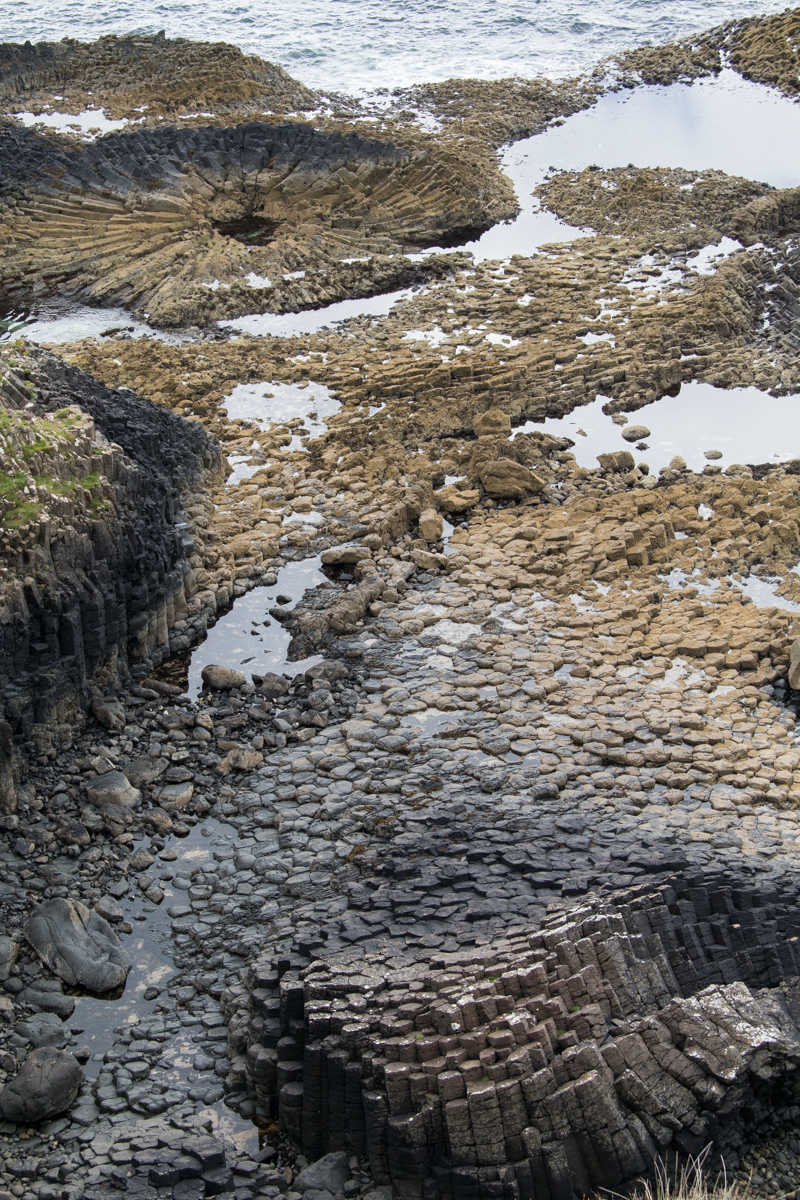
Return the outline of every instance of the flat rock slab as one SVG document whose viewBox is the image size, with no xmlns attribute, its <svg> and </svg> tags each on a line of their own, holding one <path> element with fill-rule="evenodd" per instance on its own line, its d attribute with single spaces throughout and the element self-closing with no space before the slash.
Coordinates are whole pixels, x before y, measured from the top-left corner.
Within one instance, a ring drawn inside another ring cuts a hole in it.
<svg viewBox="0 0 800 1200">
<path fill-rule="evenodd" d="M 43 963 L 69 985 L 80 986 L 97 993 L 107 992 L 123 985 L 132 964 L 108 922 L 97 913 L 90 910 L 80 903 L 59 898 L 46 901 L 33 912 L 26 925 L 26 937 Z"/>
<path fill-rule="evenodd" d="M 41 1047 L 28 1055 L 17 1074 L 0 1093 L 0 1111 L 6 1120 L 21 1123 L 30 1123 L 53 1117 L 67 1110 L 77 1097 L 83 1082 L 84 1073 L 76 1059 L 68 1052 L 50 1047 Z"/>
</svg>

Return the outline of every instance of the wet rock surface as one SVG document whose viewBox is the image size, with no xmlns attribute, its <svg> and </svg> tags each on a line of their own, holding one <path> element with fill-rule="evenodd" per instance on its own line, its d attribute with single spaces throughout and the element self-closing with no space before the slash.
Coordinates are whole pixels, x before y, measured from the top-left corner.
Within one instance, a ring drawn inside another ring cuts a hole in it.
<svg viewBox="0 0 800 1200">
<path fill-rule="evenodd" d="M 74 904 L 61 899 L 52 899 L 39 906 L 32 914 L 25 928 L 25 936 L 41 960 L 52 972 L 69 985 L 77 985 L 93 992 L 107 992 L 123 985 L 131 964 L 107 921 L 81 904 Z"/>
</svg>

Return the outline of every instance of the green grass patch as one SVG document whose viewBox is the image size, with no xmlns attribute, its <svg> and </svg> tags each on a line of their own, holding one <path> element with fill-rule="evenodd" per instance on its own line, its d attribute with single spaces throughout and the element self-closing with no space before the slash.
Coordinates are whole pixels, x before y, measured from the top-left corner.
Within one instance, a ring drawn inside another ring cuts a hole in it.
<svg viewBox="0 0 800 1200">
<path fill-rule="evenodd" d="M 3 521 L 3 525 L 9 529 L 17 529 L 27 524 L 40 516 L 41 509 L 41 505 L 34 501 L 25 501 L 17 504 L 15 509 L 6 514 Z"/>
<path fill-rule="evenodd" d="M 18 472 L 11 474 L 6 472 L 0 471 L 0 496 L 5 497 L 17 493 L 21 487 L 25 486 L 27 478 L 24 472 Z"/>
<path fill-rule="evenodd" d="M 74 492 L 75 488 L 75 482 L 71 480 L 63 481 L 44 475 L 34 476 L 37 486 L 44 486 L 47 490 L 56 495 L 67 496 Z"/>
<path fill-rule="evenodd" d="M 89 490 L 93 489 L 99 485 L 101 480 L 100 474 L 97 472 L 93 472 L 83 477 L 80 481 L 82 486 Z"/>
<path fill-rule="evenodd" d="M 42 439 L 27 444 L 22 447 L 22 451 L 24 458 L 28 461 L 36 454 L 42 452 L 51 452 L 53 448 L 50 443 Z"/>
</svg>

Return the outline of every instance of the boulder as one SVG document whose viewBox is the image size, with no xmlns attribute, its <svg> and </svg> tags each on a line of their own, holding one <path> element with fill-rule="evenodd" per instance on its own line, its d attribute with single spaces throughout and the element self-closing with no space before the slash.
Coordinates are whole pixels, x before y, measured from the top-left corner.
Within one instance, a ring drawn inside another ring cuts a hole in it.
<svg viewBox="0 0 800 1200">
<path fill-rule="evenodd" d="M 242 687 L 247 683 L 246 677 L 240 672 L 224 666 L 213 664 L 209 664 L 202 669 L 201 678 L 204 685 L 214 690 L 225 691 Z"/>
<path fill-rule="evenodd" d="M 630 451 L 624 450 L 597 455 L 597 460 L 604 471 L 611 472 L 628 472 L 634 470 L 635 462 L 633 456 Z"/>
<path fill-rule="evenodd" d="M 625 440 L 632 443 L 639 441 L 650 436 L 650 431 L 645 425 L 633 425 L 623 430 L 621 437 Z"/>
<path fill-rule="evenodd" d="M 272 672 L 269 672 L 264 675 L 252 675 L 253 682 L 259 692 L 265 695 L 269 698 L 276 698 L 286 694 L 290 686 L 290 681 L 282 676 Z"/>
<path fill-rule="evenodd" d="M 84 848 L 90 844 L 91 838 L 89 831 L 79 820 L 66 818 L 62 822 L 56 831 L 56 836 L 63 845 L 73 845 Z"/>
<path fill-rule="evenodd" d="M 60 1020 L 68 1020 L 74 1012 L 75 1006 L 75 1000 L 73 996 L 63 994 L 58 980 L 47 980 L 39 979 L 23 989 L 18 995 L 18 1001 L 57 1016 Z M 50 989 L 49 984 L 56 985 Z"/>
<path fill-rule="evenodd" d="M 510 417 L 499 408 L 494 407 L 474 417 L 473 430 L 476 436 L 508 436 L 511 432 L 511 424 Z"/>
<path fill-rule="evenodd" d="M 87 797 L 90 803 L 99 809 L 130 809 L 138 807 L 141 802 L 141 792 L 131 785 L 125 774 L 119 771 L 112 771 L 87 782 Z"/>
<path fill-rule="evenodd" d="M 348 1157 L 345 1152 L 331 1152 L 301 1170 L 293 1185 L 294 1189 L 302 1193 L 310 1191 L 326 1191 L 334 1195 L 341 1194 L 350 1176 Z"/>
<path fill-rule="evenodd" d="M 161 775 L 168 768 L 168 759 L 144 758 L 131 761 L 123 764 L 123 772 L 131 785 L 136 789 L 151 783 Z"/>
<path fill-rule="evenodd" d="M 160 789 L 157 796 L 160 805 L 167 813 L 171 814 L 183 810 L 192 798 L 194 789 L 192 782 L 185 782 L 165 786 Z"/>
<path fill-rule="evenodd" d="M 437 542 L 442 538 L 443 532 L 443 519 L 440 513 L 432 509 L 426 509 L 420 514 L 419 521 L 419 527 L 420 535 L 426 542 Z"/>
<path fill-rule="evenodd" d="M 790 658 L 788 676 L 789 687 L 796 691 L 800 687 L 800 636 L 792 642 L 790 653 Z"/>
<path fill-rule="evenodd" d="M 46 1011 L 32 1015 L 14 1026 L 15 1032 L 30 1041 L 34 1048 L 47 1047 L 63 1048 L 69 1035 L 68 1029 L 58 1015 Z"/>
<path fill-rule="evenodd" d="M 31 1052 L 26 1058 L 17 1074 L 0 1093 L 0 1111 L 6 1120 L 26 1124 L 51 1118 L 66 1111 L 75 1101 L 83 1083 L 84 1073 L 78 1061 L 68 1052 L 49 1046 L 43 1046 Z"/>
<path fill-rule="evenodd" d="M 542 491 L 546 485 L 542 479 L 524 466 L 511 459 L 500 458 L 485 467 L 481 474 L 481 480 L 489 497 L 493 499 L 512 499 L 517 500 Z"/>
<path fill-rule="evenodd" d="M 704 457 L 709 461 L 716 461 L 722 458 L 723 456 L 722 452 L 716 449 L 712 449 L 704 452 Z"/>
<path fill-rule="evenodd" d="M 322 565 L 340 565 L 353 564 L 371 558 L 371 553 L 367 548 L 350 546 L 337 546 L 324 551 L 321 556 Z"/>
<path fill-rule="evenodd" d="M 228 774 L 232 769 L 239 770 L 253 770 L 262 763 L 264 757 L 262 753 L 248 747 L 231 749 L 217 766 L 217 770 L 222 774 Z"/>
<path fill-rule="evenodd" d="M 412 560 L 416 566 L 422 570 L 436 569 L 441 565 L 440 560 L 444 558 L 447 562 L 445 556 L 436 554 L 420 549 L 416 549 L 411 552 Z"/>
<path fill-rule="evenodd" d="M 79 902 L 56 898 L 44 902 L 31 915 L 25 927 L 26 938 L 44 964 L 70 986 L 80 986 L 96 993 L 104 993 L 123 985 L 132 964 L 108 922 Z"/>
<path fill-rule="evenodd" d="M 123 705 L 116 699 L 101 700 L 97 699 L 92 702 L 92 712 L 99 723 L 109 730 L 123 730 L 127 722 Z"/>
<path fill-rule="evenodd" d="M 436 499 L 441 509 L 448 514 L 455 514 L 463 512 L 475 506 L 480 501 L 480 492 L 476 490 L 460 490 L 454 485 L 448 485 L 436 493 Z"/>
<path fill-rule="evenodd" d="M 16 962 L 19 948 L 19 942 L 6 935 L 0 936 L 0 982 L 4 982 L 8 978 L 11 973 L 11 969 Z"/>
</svg>

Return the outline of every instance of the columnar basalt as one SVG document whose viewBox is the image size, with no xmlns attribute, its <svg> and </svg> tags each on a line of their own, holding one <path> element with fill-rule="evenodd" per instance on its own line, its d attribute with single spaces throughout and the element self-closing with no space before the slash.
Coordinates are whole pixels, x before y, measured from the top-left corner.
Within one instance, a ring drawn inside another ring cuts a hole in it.
<svg viewBox="0 0 800 1200">
<path fill-rule="evenodd" d="M 70 723 L 86 700 L 89 687 L 114 686 L 133 664 L 152 664 L 152 656 L 162 657 L 171 626 L 197 591 L 188 547 L 177 527 L 181 492 L 218 468 L 218 452 L 203 431 L 132 395 L 115 394 L 82 373 L 45 354 L 5 354 L 2 429 L 3 547 L 0 676 L 4 709 L 4 803 L 15 805 L 11 774 L 20 767 L 13 748 L 38 737 L 43 752 L 56 733 L 56 745 L 70 740 Z"/>
<path fill-rule="evenodd" d="M 732 1168 L 772 1108 L 797 1102 L 800 1055 L 799 1006 L 781 986 L 798 975 L 796 885 L 788 881 L 781 892 L 698 875 L 551 917 L 535 932 L 519 928 L 478 948 L 423 958 L 393 971 L 379 950 L 315 957 L 299 972 L 284 958 L 254 964 L 251 1029 L 259 1038 L 247 1050 L 248 1081 L 263 1105 L 278 1109 L 281 1127 L 309 1158 L 340 1150 L 368 1157 L 376 1183 L 392 1183 L 395 1195 L 564 1197 L 624 1186 L 650 1169 L 658 1156 L 697 1152 L 710 1142 Z"/>
<path fill-rule="evenodd" d="M 45 137 L 5 125 L 0 132 L 0 186 L 4 217 L 2 287 L 22 297 L 57 287 L 100 304 L 122 303 L 162 324 L 208 323 L 211 319 L 267 309 L 299 308 L 383 290 L 432 273 L 400 256 L 396 262 L 382 261 L 400 250 L 438 244 L 465 228 L 486 227 L 514 210 L 514 200 L 500 174 L 478 181 L 465 163 L 428 145 L 402 146 L 365 138 L 358 133 L 320 132 L 307 125 L 254 123 L 248 125 L 178 130 L 172 127 L 105 136 L 88 148 L 56 147 Z M 287 289 L 283 276 L 306 271 L 310 278 Z M 345 260 L 379 255 L 373 270 Z"/>
</svg>

